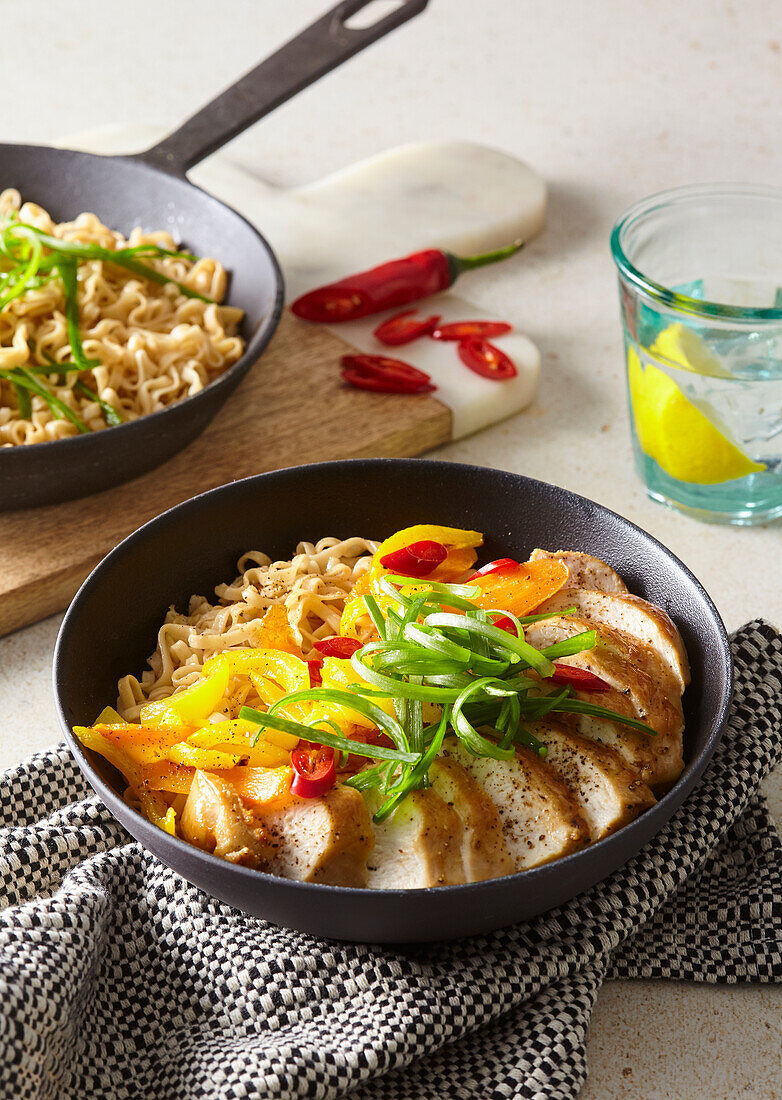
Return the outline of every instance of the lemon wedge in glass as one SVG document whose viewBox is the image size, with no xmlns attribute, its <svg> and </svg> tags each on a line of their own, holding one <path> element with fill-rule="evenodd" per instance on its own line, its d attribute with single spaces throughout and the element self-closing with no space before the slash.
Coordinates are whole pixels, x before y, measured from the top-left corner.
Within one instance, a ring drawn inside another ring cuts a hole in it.
<svg viewBox="0 0 782 1100">
<path fill-rule="evenodd" d="M 630 347 L 627 356 L 630 399 L 638 441 L 643 452 L 653 458 L 668 475 L 680 481 L 698 484 L 716 484 L 741 478 L 766 468 L 743 453 L 723 430 L 690 401 L 666 373 L 651 363 L 643 368 L 636 350 Z"/>
<path fill-rule="evenodd" d="M 659 333 L 649 349 L 650 354 L 656 357 L 673 363 L 679 368 L 711 377 L 732 377 L 731 371 L 727 370 L 718 356 L 710 350 L 701 338 L 691 329 L 678 322 L 669 325 Z"/>
</svg>

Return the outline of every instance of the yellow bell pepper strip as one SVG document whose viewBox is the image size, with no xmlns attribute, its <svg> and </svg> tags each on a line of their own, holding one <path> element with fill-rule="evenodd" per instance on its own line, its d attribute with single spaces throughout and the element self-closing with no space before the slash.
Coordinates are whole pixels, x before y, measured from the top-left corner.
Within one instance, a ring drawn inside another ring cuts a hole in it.
<svg viewBox="0 0 782 1100">
<path fill-rule="evenodd" d="M 95 721 L 95 725 L 122 725 L 126 724 L 125 719 L 113 708 L 107 705 L 101 712 Z"/>
<path fill-rule="evenodd" d="M 322 688 L 346 691 L 353 685 L 371 686 L 355 670 L 350 660 L 331 657 L 325 657 L 321 666 Z M 364 729 L 374 727 L 374 721 L 365 715 L 348 707 L 336 703 L 323 702 L 311 704 L 314 713 L 332 720 L 344 731 L 353 724 Z M 391 716 L 396 716 L 392 699 L 373 698 L 372 702 Z"/>
<path fill-rule="evenodd" d="M 166 804 L 163 798 L 157 791 L 140 791 L 137 796 L 142 813 L 149 821 L 171 835 L 176 837 L 176 813 L 174 809 Z"/>
<path fill-rule="evenodd" d="M 190 746 L 208 749 L 218 749 L 224 752 L 239 752 L 249 766 L 275 767 L 289 763 L 289 751 L 263 739 L 258 739 L 257 743 L 253 744 L 258 732 L 257 725 L 241 719 L 235 719 L 222 722 L 212 723 L 191 734 L 187 741 Z M 299 741 L 287 735 L 289 740 Z"/>
<path fill-rule="evenodd" d="M 521 563 L 512 568 L 504 569 L 470 579 L 469 584 L 479 588 L 478 594 L 472 598 L 472 602 L 485 609 L 501 609 L 519 617 L 528 615 L 537 607 L 559 591 L 564 585 L 568 577 L 568 568 L 561 560 L 552 558 Z"/>
<path fill-rule="evenodd" d="M 221 777 L 230 783 L 240 798 L 251 807 L 266 809 L 283 805 L 292 798 L 290 790 L 293 772 L 290 766 L 271 768 L 247 766 L 221 772 Z"/>
<path fill-rule="evenodd" d="M 140 764 L 127 753 L 122 745 L 108 738 L 105 732 L 109 727 L 93 727 L 73 726 L 73 732 L 83 746 L 100 754 L 114 766 L 124 777 L 128 784 L 138 790 L 142 785 L 142 776 Z"/>
<path fill-rule="evenodd" d="M 180 741 L 168 750 L 168 759 L 173 762 L 202 770 L 220 770 L 231 769 L 237 766 L 248 754 L 243 751 L 226 752 L 216 749 L 207 749 L 195 747 Z"/>
<path fill-rule="evenodd" d="M 172 718 L 195 726 L 206 720 L 219 706 L 227 692 L 230 675 L 230 666 L 224 654 L 220 654 L 208 661 L 199 678 L 193 685 L 159 702 L 146 704 L 140 711 L 141 721 L 158 724 L 165 724 Z"/>
</svg>

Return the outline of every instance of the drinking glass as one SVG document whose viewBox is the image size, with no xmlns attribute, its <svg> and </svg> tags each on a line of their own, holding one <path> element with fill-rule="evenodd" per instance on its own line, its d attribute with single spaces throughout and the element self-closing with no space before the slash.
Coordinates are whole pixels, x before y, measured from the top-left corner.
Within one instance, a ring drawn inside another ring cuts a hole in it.
<svg viewBox="0 0 782 1100">
<path fill-rule="evenodd" d="M 636 203 L 614 226 L 610 245 L 618 270 L 632 441 L 637 469 L 652 498 L 702 520 L 735 524 L 758 524 L 782 516 L 782 189 L 747 185 L 695 185 L 663 192 Z"/>
</svg>

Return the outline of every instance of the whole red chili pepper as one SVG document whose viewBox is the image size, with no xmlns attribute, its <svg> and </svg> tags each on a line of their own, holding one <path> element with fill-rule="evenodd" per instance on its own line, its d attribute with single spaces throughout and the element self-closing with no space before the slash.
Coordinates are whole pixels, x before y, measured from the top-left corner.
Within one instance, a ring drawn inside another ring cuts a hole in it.
<svg viewBox="0 0 782 1100">
<path fill-rule="evenodd" d="M 317 640 L 313 644 L 315 649 L 324 656 L 341 658 L 343 659 L 350 658 L 358 649 L 362 648 L 362 643 L 356 639 L 347 637 L 337 636 Z"/>
<path fill-rule="evenodd" d="M 438 388 L 431 382 L 431 377 L 426 373 L 400 360 L 382 356 L 361 354 L 341 356 L 341 377 L 355 387 L 377 392 L 394 393 L 432 393 Z"/>
<path fill-rule="evenodd" d="M 552 682 L 571 685 L 577 690 L 590 691 L 606 691 L 611 689 L 609 684 L 588 670 L 554 661 L 555 670 L 551 678 Z"/>
<path fill-rule="evenodd" d="M 520 562 L 506 557 L 492 561 L 472 573 L 467 583 L 472 579 L 509 569 L 518 568 Z"/>
<path fill-rule="evenodd" d="M 472 337 L 483 338 L 500 336 L 512 332 L 512 325 L 506 322 L 492 321 L 465 321 L 447 324 L 436 327 L 431 333 L 433 339 L 444 341 L 459 341 Z"/>
<path fill-rule="evenodd" d="M 440 249 L 430 249 L 388 262 L 311 291 L 294 301 L 290 310 L 299 317 L 312 322 L 331 323 L 347 321 L 403 306 L 444 290 L 451 286 L 462 272 L 500 261 L 518 252 L 525 242 L 518 241 L 503 248 L 472 257 L 460 257 Z"/>
<path fill-rule="evenodd" d="M 447 558 L 447 548 L 441 543 L 431 540 L 423 540 L 390 552 L 380 559 L 380 564 L 389 571 L 411 577 L 420 578 L 425 577 Z"/>
<path fill-rule="evenodd" d="M 375 328 L 373 334 L 378 341 L 389 346 L 400 346 L 411 342 L 423 336 L 433 334 L 440 320 L 440 315 L 433 315 L 423 320 L 413 320 L 413 315 L 418 311 L 414 309 L 401 312 L 387 319 Z"/>
<path fill-rule="evenodd" d="M 500 349 L 486 340 L 477 338 L 468 338 L 460 342 L 458 346 L 458 353 L 464 364 L 475 373 L 486 378 L 499 381 L 511 379 L 517 375 L 517 369 L 512 360 Z"/>
</svg>

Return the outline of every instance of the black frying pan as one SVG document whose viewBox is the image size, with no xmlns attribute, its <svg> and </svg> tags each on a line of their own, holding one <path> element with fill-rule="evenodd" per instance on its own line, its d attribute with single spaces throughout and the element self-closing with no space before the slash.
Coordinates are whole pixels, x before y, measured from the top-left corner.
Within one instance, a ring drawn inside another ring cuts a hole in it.
<svg viewBox="0 0 782 1100">
<path fill-rule="evenodd" d="M 16 187 L 24 197 L 46 207 L 56 220 L 68 220 L 83 211 L 94 211 L 110 227 L 127 233 L 137 224 L 148 230 L 167 228 L 195 254 L 217 257 L 231 273 L 229 301 L 245 311 L 243 334 L 247 344 L 241 359 L 200 393 L 160 411 L 107 430 L 34 445 L 0 448 L 0 511 L 49 504 L 86 495 L 137 476 L 159 465 L 193 440 L 211 420 L 272 338 L 283 306 L 283 279 L 274 253 L 262 235 L 238 213 L 187 181 L 185 172 L 262 117 L 367 46 L 425 9 L 428 0 L 399 0 L 398 8 L 367 28 L 355 29 L 345 25 L 369 0 L 344 0 L 202 109 L 156 146 L 132 157 L 108 157 L 40 146 L 0 144 L 0 189 Z"/>
<path fill-rule="evenodd" d="M 179 505 L 140 528 L 102 561 L 77 594 L 63 622 L 54 657 L 54 686 L 60 719 L 69 745 L 88 781 L 128 831 L 173 869 L 198 886 L 250 914 L 320 936 L 363 942 L 434 941 L 486 932 L 541 913 L 573 897 L 617 869 L 662 828 L 702 775 L 726 723 L 732 688 L 732 666 L 727 637 L 717 610 L 694 576 L 671 552 L 642 530 L 602 506 L 550 484 L 491 469 L 433 461 L 380 459 L 314 465 L 273 472 L 225 485 Z M 492 881 L 425 890 L 371 891 L 293 882 L 219 860 L 156 828 L 128 806 L 120 795 L 125 783 L 103 758 L 82 748 L 71 732 L 71 724 L 89 724 L 116 696 L 116 679 L 130 671 L 139 675 L 156 644 L 157 632 L 171 603 L 184 610 L 192 593 L 211 595 L 216 584 L 234 578 L 237 558 L 248 549 L 262 550 L 275 558 L 288 558 L 299 540 L 359 534 L 378 539 L 420 521 L 477 529 L 486 535 L 482 559 L 527 555 L 534 547 L 582 549 L 615 566 L 632 591 L 666 608 L 680 629 L 692 665 L 692 682 L 685 694 L 685 770 L 676 784 L 655 806 L 615 834 L 551 864 Z"/>
</svg>

